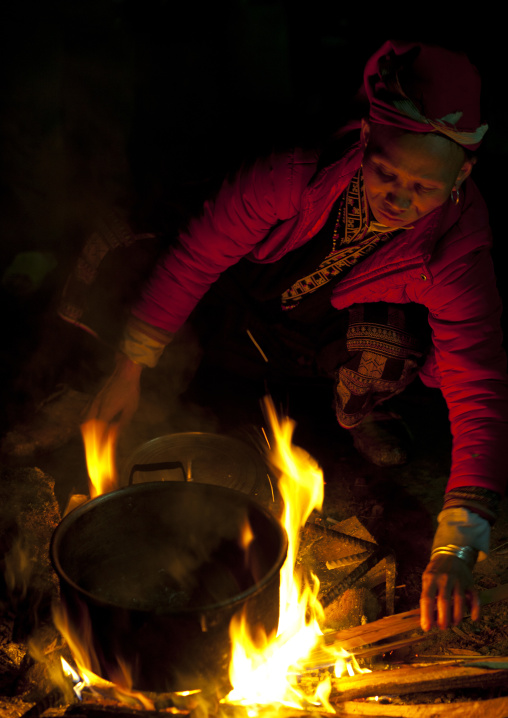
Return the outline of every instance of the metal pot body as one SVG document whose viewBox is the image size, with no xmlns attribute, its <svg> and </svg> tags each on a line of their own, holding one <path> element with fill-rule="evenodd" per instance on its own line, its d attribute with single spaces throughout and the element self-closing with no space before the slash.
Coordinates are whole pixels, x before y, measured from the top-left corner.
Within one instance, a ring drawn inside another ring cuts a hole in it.
<svg viewBox="0 0 508 718">
<path fill-rule="evenodd" d="M 63 519 L 52 536 L 51 557 L 60 581 L 61 597 L 71 629 L 81 639 L 89 632 L 89 670 L 115 683 L 125 684 L 125 665 L 130 673 L 133 688 L 144 691 L 167 692 L 226 686 L 231 652 L 229 625 L 234 614 L 245 609 L 250 627 L 261 626 L 268 633 L 276 629 L 279 609 L 279 573 L 286 556 L 287 542 L 285 532 L 272 514 L 243 493 L 221 486 L 182 482 L 157 482 L 140 484 L 103 495 L 80 506 Z M 251 531 L 247 550 L 242 545 L 246 521 Z"/>
</svg>

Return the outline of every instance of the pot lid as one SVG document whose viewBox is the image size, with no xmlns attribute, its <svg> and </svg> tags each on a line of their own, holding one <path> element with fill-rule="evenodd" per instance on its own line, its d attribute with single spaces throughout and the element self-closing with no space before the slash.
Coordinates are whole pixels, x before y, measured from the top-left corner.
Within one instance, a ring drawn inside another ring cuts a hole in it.
<svg viewBox="0 0 508 718">
<path fill-rule="evenodd" d="M 123 483 L 133 484 L 157 481 L 189 481 L 219 485 L 234 489 L 249 495 L 268 507 L 274 507 L 275 481 L 269 473 L 268 467 L 261 452 L 237 438 L 206 432 L 186 432 L 166 435 L 153 439 L 143 444 L 134 451 L 125 464 L 122 474 Z"/>
</svg>

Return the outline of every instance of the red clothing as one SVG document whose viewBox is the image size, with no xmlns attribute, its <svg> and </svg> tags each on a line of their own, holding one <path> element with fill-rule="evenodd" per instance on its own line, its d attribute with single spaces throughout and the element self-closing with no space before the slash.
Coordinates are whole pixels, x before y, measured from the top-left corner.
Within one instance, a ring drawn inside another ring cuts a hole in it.
<svg viewBox="0 0 508 718">
<path fill-rule="evenodd" d="M 488 128 L 487 124 L 481 125 L 480 105 L 481 79 L 477 70 L 464 54 L 425 44 L 393 40 L 385 42 L 369 59 L 364 69 L 364 84 L 362 89 L 370 105 L 369 117 L 371 121 L 413 132 L 437 132 L 447 136 L 455 142 L 473 151 L 477 150 Z"/>
<path fill-rule="evenodd" d="M 506 483 L 504 451 L 508 421 L 508 383 L 500 323 L 501 308 L 490 252 L 491 236 L 485 202 L 470 178 L 462 185 L 459 205 L 449 201 L 382 246 L 350 270 L 334 289 L 331 303 L 338 309 L 366 302 L 418 303 L 428 307 L 434 350 L 422 373 L 423 380 L 440 387 L 448 405 L 453 437 L 452 470 L 447 490 L 462 486 L 481 486 L 503 494 Z M 245 256 L 256 262 L 272 262 L 309 241 L 322 228 L 336 199 L 343 192 L 362 161 L 362 150 L 356 144 L 337 162 L 317 172 L 318 153 L 299 150 L 262 159 L 223 186 L 215 200 L 206 202 L 202 216 L 191 221 L 188 230 L 181 234 L 178 245 L 161 262 L 133 314 L 146 323 L 172 333 L 179 329 L 209 287 L 225 270 Z"/>
</svg>

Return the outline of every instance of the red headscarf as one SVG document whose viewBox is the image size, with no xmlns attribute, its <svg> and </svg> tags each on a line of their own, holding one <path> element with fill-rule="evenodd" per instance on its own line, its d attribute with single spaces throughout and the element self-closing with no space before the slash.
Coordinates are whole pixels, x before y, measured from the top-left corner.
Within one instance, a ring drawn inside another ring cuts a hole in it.
<svg viewBox="0 0 508 718">
<path fill-rule="evenodd" d="M 481 78 L 477 70 L 463 53 L 452 52 L 443 48 L 419 43 L 388 41 L 368 60 L 364 73 L 364 88 L 370 103 L 369 117 L 371 121 L 415 132 L 439 132 L 469 150 L 477 150 L 489 125 L 481 124 L 480 105 Z"/>
</svg>

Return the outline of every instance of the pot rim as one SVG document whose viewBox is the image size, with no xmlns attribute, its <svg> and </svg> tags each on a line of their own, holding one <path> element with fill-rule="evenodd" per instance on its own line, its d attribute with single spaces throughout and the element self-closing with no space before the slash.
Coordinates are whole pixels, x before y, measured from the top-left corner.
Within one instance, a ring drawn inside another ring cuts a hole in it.
<svg viewBox="0 0 508 718">
<path fill-rule="evenodd" d="M 52 534 L 50 545 L 50 559 L 59 580 L 63 581 L 87 601 L 117 610 L 126 610 L 130 612 L 151 613 L 159 615 L 184 616 L 200 613 L 215 612 L 223 608 L 231 608 L 258 594 L 271 582 L 276 574 L 280 572 L 287 555 L 288 541 L 286 531 L 277 518 L 263 506 L 246 494 L 232 488 L 211 484 L 196 482 L 159 482 L 146 482 L 125 487 L 100 495 L 81 504 L 64 516 Z M 161 607 L 150 609 L 135 607 L 126 607 L 100 597 L 84 589 L 69 576 L 62 566 L 58 554 L 59 548 L 69 527 L 79 516 L 92 510 L 98 505 L 115 499 L 120 494 L 134 494 L 159 490 L 167 491 L 175 490 L 175 486 L 186 486 L 185 490 L 221 493 L 238 498 L 247 505 L 262 513 L 276 528 L 280 536 L 280 547 L 275 563 L 262 579 L 246 590 L 229 599 L 215 603 L 174 610 L 165 610 Z"/>
</svg>

